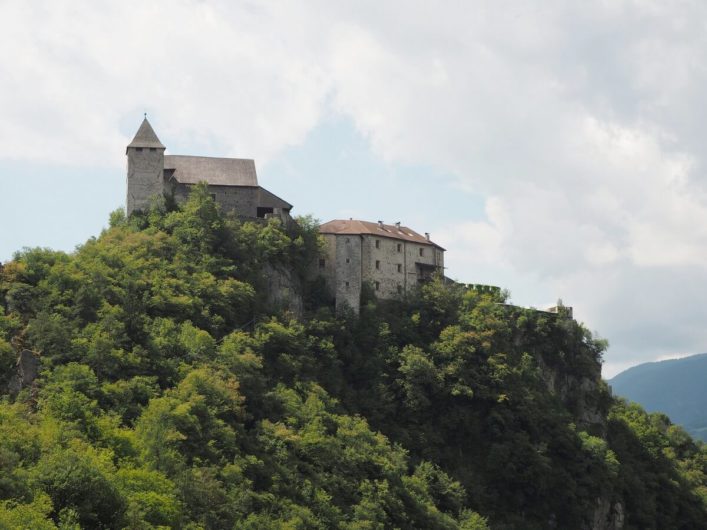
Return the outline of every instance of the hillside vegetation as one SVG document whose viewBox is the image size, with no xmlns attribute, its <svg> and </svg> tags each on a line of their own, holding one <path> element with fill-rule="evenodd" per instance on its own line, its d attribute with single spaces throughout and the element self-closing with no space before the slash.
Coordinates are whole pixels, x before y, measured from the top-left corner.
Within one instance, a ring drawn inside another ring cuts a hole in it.
<svg viewBox="0 0 707 530">
<path fill-rule="evenodd" d="M 504 298 L 434 281 L 405 300 L 383 303 L 366 293 L 360 316 L 335 315 L 320 282 L 307 280 L 306 269 L 320 249 L 315 222 L 305 219 L 287 231 L 275 221 L 254 224 L 221 215 L 203 187 L 181 208 L 158 208 L 126 220 L 119 211 L 111 216 L 111 228 L 70 254 L 42 249 L 24 249 L 0 270 L 0 455 L 0 528 L 363 529 L 406 528 L 443 529 L 694 529 L 707 527 L 707 451 L 667 419 L 612 398 L 598 374 L 605 344 L 571 319 L 506 305 Z M 266 272 L 270 267 L 288 267 L 302 280 L 306 314 L 300 320 L 268 302 Z M 38 353 L 41 373 L 33 382 L 18 385 L 15 364 L 18 354 Z"/>
<path fill-rule="evenodd" d="M 681 425 L 694 437 L 703 440 L 707 440 L 707 371 L 707 354 L 700 354 L 685 358 L 640 364 L 619 374 L 609 381 L 616 394 L 623 396 L 642 405 L 646 410 L 665 413 L 675 422 Z"/>
</svg>

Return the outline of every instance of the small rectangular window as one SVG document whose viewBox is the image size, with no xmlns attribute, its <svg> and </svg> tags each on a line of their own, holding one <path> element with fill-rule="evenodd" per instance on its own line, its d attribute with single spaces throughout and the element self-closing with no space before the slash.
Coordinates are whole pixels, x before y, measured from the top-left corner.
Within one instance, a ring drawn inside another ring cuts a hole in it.
<svg viewBox="0 0 707 530">
<path fill-rule="evenodd" d="M 375 240 L 375 248 L 379 249 L 380 247 L 380 240 L 376 239 L 378 240 Z"/>
<path fill-rule="evenodd" d="M 210 194 L 211 199 L 215 201 L 216 201 L 216 194 L 212 194 L 214 193 Z"/>
<path fill-rule="evenodd" d="M 348 288 L 349 288 L 349 282 L 347 282 L 349 281 L 345 282 L 345 287 Z"/>
<path fill-rule="evenodd" d="M 325 259 L 321 258 L 319 260 L 319 268 L 321 269 L 325 268 L 325 263 L 326 265 Z"/>
<path fill-rule="evenodd" d="M 274 213 L 274 209 L 271 207 L 263 207 L 260 206 L 256 207 L 256 217 L 260 218 L 264 218 L 268 214 Z"/>
<path fill-rule="evenodd" d="M 141 147 L 139 147 L 137 148 L 136 149 L 137 152 L 142 152 L 143 150 L 143 148 Z"/>
<path fill-rule="evenodd" d="M 155 152 L 156 150 L 156 148 L 152 147 L 150 148 L 149 148 L 151 152 Z"/>
<path fill-rule="evenodd" d="M 397 252 L 402 252 L 402 245 L 403 244 L 399 243 L 397 245 Z"/>
<path fill-rule="evenodd" d="M 346 258 L 346 262 L 347 264 L 350 263 L 350 258 Z"/>
<path fill-rule="evenodd" d="M 375 289 L 376 291 L 380 290 L 380 282 L 376 281 L 375 284 Z"/>
<path fill-rule="evenodd" d="M 397 272 L 400 273 L 402 272 L 402 264 L 397 264 Z"/>
<path fill-rule="evenodd" d="M 424 248 L 420 248 L 419 251 L 419 256 L 424 256 Z"/>
<path fill-rule="evenodd" d="M 380 270 L 380 261 L 378 260 L 376 260 L 375 265 L 376 269 L 379 270 Z"/>
</svg>

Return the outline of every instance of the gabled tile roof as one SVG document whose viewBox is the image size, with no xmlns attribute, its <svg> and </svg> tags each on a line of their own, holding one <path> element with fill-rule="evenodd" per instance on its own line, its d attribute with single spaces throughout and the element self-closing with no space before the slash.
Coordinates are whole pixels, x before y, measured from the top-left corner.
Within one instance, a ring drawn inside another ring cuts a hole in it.
<svg viewBox="0 0 707 530">
<path fill-rule="evenodd" d="M 427 245 L 434 246 L 442 250 L 446 250 L 443 247 L 429 240 L 424 236 L 405 226 L 383 224 L 382 227 L 378 223 L 352 219 L 350 220 L 333 220 L 323 224 L 319 228 L 320 233 L 327 234 L 343 234 L 360 235 L 365 234 L 402 240 Z"/>
<path fill-rule="evenodd" d="M 165 171 L 171 170 L 173 178 L 184 184 L 195 184 L 205 180 L 209 185 L 225 186 L 259 186 L 254 161 L 249 159 L 218 158 L 208 157 L 173 155 L 165 155 L 164 160 Z"/>
</svg>

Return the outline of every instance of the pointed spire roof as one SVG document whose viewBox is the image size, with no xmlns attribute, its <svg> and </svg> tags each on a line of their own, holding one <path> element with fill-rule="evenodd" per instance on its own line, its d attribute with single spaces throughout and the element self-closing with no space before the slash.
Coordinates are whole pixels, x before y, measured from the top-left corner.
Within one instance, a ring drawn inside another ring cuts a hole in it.
<svg viewBox="0 0 707 530">
<path fill-rule="evenodd" d="M 160 148 L 165 149 L 165 146 L 160 141 L 146 117 L 145 117 L 135 136 L 132 141 L 127 147 L 129 148 L 133 147 L 150 148 Z"/>
</svg>

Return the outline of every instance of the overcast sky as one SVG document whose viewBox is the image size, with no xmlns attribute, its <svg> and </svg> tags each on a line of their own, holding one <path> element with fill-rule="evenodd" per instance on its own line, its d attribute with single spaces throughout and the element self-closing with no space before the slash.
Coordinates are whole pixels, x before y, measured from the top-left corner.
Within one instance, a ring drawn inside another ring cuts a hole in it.
<svg viewBox="0 0 707 530">
<path fill-rule="evenodd" d="M 448 275 L 461 281 L 495 284 L 510 289 L 514 303 L 542 307 L 562 298 L 578 319 L 610 341 L 604 372 L 606 377 L 638 362 L 707 351 L 707 105 L 707 3 L 698 1 L 458 1 L 440 2 L 390 1 L 312 2 L 154 1 L 87 2 L 0 0 L 0 261 L 25 245 L 70 250 L 106 226 L 109 212 L 123 205 L 125 190 L 125 148 L 146 112 L 168 153 L 255 158 L 261 184 L 295 205 L 294 214 L 312 214 L 323 221 L 345 217 L 402 222 L 447 247 Z"/>
</svg>

